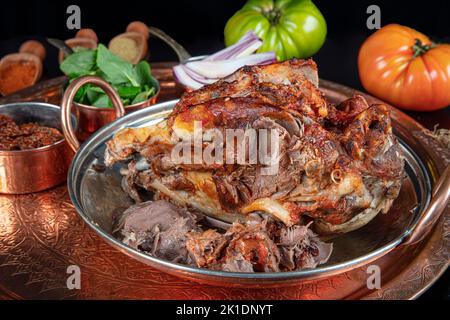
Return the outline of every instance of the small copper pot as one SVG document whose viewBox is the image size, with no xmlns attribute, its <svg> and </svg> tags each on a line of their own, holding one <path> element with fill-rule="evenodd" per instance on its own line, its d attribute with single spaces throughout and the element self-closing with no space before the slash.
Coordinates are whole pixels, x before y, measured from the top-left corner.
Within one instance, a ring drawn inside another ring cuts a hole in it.
<svg viewBox="0 0 450 320">
<path fill-rule="evenodd" d="M 23 194 L 32 193 L 48 189 L 60 184 L 66 181 L 68 168 L 70 164 L 74 154 L 64 139 L 63 139 L 51 145 L 29 150 L 7 151 L 0 151 L 0 193 L 9 194 Z M 28 102 L 26 103 L 17 103 L 0 106 L 0 114 L 9 116 L 17 123 L 25 123 L 34 122 L 42 125 L 59 129 L 61 132 L 60 107 L 54 105 L 43 103 Z M 76 119 L 73 115 L 69 120 L 72 127 L 76 127 Z"/>
<path fill-rule="evenodd" d="M 141 103 L 123 107 L 120 99 L 115 90 L 104 80 L 98 77 L 86 76 L 74 80 L 66 89 L 63 99 L 62 106 L 66 105 L 67 109 L 69 105 L 78 118 L 78 130 L 77 135 L 80 140 L 84 141 L 100 128 L 113 121 L 116 119 L 117 113 L 113 108 L 100 108 L 81 104 L 74 102 L 74 97 L 77 91 L 84 85 L 89 83 L 92 84 L 97 85 L 105 91 L 109 96 L 114 105 L 119 105 L 119 103 L 126 114 L 148 107 L 156 103 L 160 90 L 159 85 L 156 94 L 149 99 Z"/>
<path fill-rule="evenodd" d="M 119 96 L 115 89 L 104 80 L 98 77 L 92 76 L 76 78 L 67 88 L 62 99 L 61 112 L 61 117 L 62 129 L 68 143 L 74 152 L 78 150 L 80 145 L 79 138 L 83 140 L 101 127 L 112 121 L 125 115 L 125 109 Z M 107 108 L 99 108 L 91 106 L 87 106 L 73 102 L 77 92 L 84 84 L 92 84 L 97 86 L 104 90 L 111 100 L 114 107 L 113 109 Z M 73 106 L 76 106 L 75 110 L 80 123 L 82 123 L 82 126 L 79 125 L 78 136 L 70 120 L 72 115 L 71 111 Z"/>
</svg>

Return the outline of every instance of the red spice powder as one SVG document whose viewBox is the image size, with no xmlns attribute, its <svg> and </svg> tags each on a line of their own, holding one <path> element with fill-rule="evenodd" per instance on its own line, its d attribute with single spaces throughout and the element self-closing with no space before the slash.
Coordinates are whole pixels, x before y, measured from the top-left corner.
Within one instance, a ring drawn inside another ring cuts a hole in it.
<svg viewBox="0 0 450 320">
<path fill-rule="evenodd" d="M 10 94 L 33 85 L 33 80 L 35 79 L 37 68 L 35 64 L 31 62 L 25 61 L 20 61 L 13 63 L 6 66 L 0 70 L 0 92 L 6 95 Z"/>
<path fill-rule="evenodd" d="M 10 117 L 0 114 L 0 150 L 25 150 L 37 148 L 53 144 L 63 139 L 62 134 L 57 129 L 43 126 L 35 123 L 18 124 Z"/>
</svg>

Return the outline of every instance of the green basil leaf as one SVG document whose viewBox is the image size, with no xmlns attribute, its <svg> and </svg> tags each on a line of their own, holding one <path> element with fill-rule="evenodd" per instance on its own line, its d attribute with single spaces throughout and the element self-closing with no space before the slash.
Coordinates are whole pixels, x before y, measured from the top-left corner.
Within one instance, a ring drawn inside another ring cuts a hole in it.
<svg viewBox="0 0 450 320">
<path fill-rule="evenodd" d="M 139 62 L 135 67 L 136 72 L 139 83 L 142 86 L 151 84 L 152 82 L 151 68 L 148 62 L 143 60 L 144 61 Z"/>
<path fill-rule="evenodd" d="M 97 86 L 91 86 L 90 89 L 91 91 L 99 93 L 103 93 L 105 94 L 104 90 Z"/>
<path fill-rule="evenodd" d="M 103 79 L 109 83 L 112 83 L 109 80 L 107 75 L 99 69 L 97 69 L 95 73 L 95 76 L 97 76 Z"/>
<path fill-rule="evenodd" d="M 112 104 L 109 98 L 106 94 L 102 94 L 104 95 L 100 95 L 92 104 L 93 106 L 101 108 L 112 108 Z"/>
<path fill-rule="evenodd" d="M 143 102 L 147 100 L 147 92 L 142 92 L 140 93 L 133 99 L 131 103 L 132 105 Z"/>
<path fill-rule="evenodd" d="M 86 93 L 86 86 L 82 86 L 76 93 L 74 97 L 74 101 L 78 103 L 83 103 L 84 98 Z"/>
<path fill-rule="evenodd" d="M 141 92 L 141 88 L 139 87 L 119 87 L 118 89 L 118 93 L 121 98 L 124 99 L 133 99 Z"/>
<path fill-rule="evenodd" d="M 91 104 L 97 100 L 98 100 L 101 95 L 106 95 L 106 93 L 100 88 L 92 86 L 92 87 L 87 88 L 86 92 L 86 96 L 89 102 L 89 104 Z"/>
<path fill-rule="evenodd" d="M 148 90 L 147 91 L 147 98 L 154 96 L 156 92 L 156 88 L 154 87 L 153 87 Z"/>
<path fill-rule="evenodd" d="M 155 94 L 156 90 L 155 88 L 150 88 L 149 90 L 139 93 L 133 100 L 131 104 L 134 104 L 143 102 L 147 100 L 152 96 Z"/>
<path fill-rule="evenodd" d="M 100 44 L 97 50 L 97 65 L 101 72 L 106 75 L 106 80 L 115 85 L 122 84 L 131 84 L 131 86 L 139 86 L 136 73 L 132 65 L 126 61 L 112 54 L 104 45 Z"/>
<path fill-rule="evenodd" d="M 69 56 L 61 63 L 60 68 L 62 72 L 70 78 L 74 78 L 91 74 L 93 74 L 96 66 L 96 50 L 85 50 L 79 51 L 74 53 Z"/>
</svg>

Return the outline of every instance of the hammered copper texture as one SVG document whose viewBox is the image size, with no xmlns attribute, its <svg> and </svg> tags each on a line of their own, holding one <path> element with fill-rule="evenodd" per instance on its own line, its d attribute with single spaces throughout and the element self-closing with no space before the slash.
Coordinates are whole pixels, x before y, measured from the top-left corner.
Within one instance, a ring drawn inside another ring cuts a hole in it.
<svg viewBox="0 0 450 320">
<path fill-rule="evenodd" d="M 381 299 L 406 299 L 415 297 L 433 283 L 449 264 L 450 254 L 450 209 L 446 211 L 427 242 L 421 245 L 396 250 L 376 263 L 382 268 L 395 260 L 397 267 L 384 271 L 382 289 L 369 292 L 366 288 L 367 272 L 362 268 L 331 278 L 284 288 L 253 289 L 210 286 L 181 279 L 155 270 L 121 253 L 107 244 L 80 219 L 70 202 L 65 185 L 49 191 L 21 196 L 0 195 L 0 299 L 179 299 L 333 299 L 358 298 Z M 6 103 L 8 99 L 21 100 L 36 100 L 60 103 L 62 77 L 39 85 L 11 98 L 1 99 L 0 103 Z M 171 72 L 168 64 L 155 64 L 152 69 L 162 84 L 161 101 L 177 97 L 180 91 L 171 79 Z M 439 145 L 425 130 L 412 133 L 419 139 L 442 154 L 441 167 L 450 163 L 447 150 L 438 151 Z M 66 283 L 68 277 L 67 268 L 75 264 L 81 268 L 81 290 L 68 290 Z"/>
</svg>

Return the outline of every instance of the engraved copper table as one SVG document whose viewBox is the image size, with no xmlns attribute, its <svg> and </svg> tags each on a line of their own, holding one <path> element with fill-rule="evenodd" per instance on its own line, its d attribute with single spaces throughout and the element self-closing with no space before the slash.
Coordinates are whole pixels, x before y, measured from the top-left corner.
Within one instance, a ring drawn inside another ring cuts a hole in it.
<svg viewBox="0 0 450 320">
<path fill-rule="evenodd" d="M 368 275 L 365 268 L 359 268 L 338 276 L 284 288 L 251 289 L 243 287 L 228 287 L 210 286 L 178 278 L 153 269 L 127 256 L 110 246 L 85 224 L 76 212 L 69 198 L 66 186 L 62 185 L 46 192 L 19 196 L 0 195 L 0 299 L 360 299 L 409 299 L 417 297 L 439 278 L 449 265 L 450 255 L 450 207 L 446 209 L 431 235 L 421 244 L 396 250 L 376 262 L 382 269 L 391 260 L 397 261 L 396 267 L 383 271 L 382 289 L 368 290 L 366 284 Z M 42 83 L 13 96 L 0 99 L 1 104 L 13 101 L 43 101 L 59 104 L 61 97 L 64 78 L 56 78 Z M 160 102 L 178 97 L 183 90 L 174 83 L 169 63 L 153 64 L 153 72 L 161 83 Z M 418 142 L 432 151 L 439 172 L 450 163 L 450 154 L 424 129 L 412 133 Z M 68 277 L 67 268 L 72 265 L 79 266 L 81 271 L 81 289 L 68 290 L 66 282 Z M 336 85 L 336 90 L 349 90 Z M 394 112 L 393 117 L 400 117 L 400 113 Z"/>
</svg>

